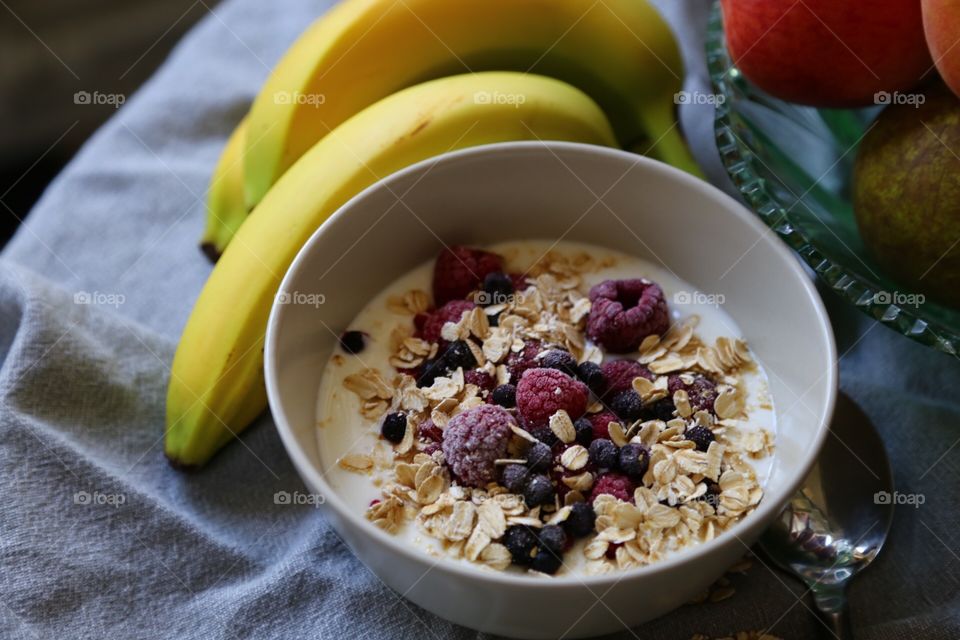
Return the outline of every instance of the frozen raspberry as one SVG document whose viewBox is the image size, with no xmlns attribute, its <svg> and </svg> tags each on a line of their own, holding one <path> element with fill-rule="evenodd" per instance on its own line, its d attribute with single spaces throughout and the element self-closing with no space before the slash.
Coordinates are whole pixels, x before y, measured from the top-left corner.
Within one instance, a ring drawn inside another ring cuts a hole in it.
<svg viewBox="0 0 960 640">
<path fill-rule="evenodd" d="M 684 383 L 683 377 L 687 377 L 691 374 L 675 375 L 668 377 L 668 387 L 671 397 L 678 390 L 683 390 L 687 392 L 690 404 L 695 412 L 701 410 L 713 413 L 714 403 L 718 395 L 715 382 L 700 374 L 692 374 L 693 380 L 691 384 Z"/>
<path fill-rule="evenodd" d="M 489 273 L 502 271 L 503 263 L 502 257 L 493 253 L 462 246 L 454 246 L 444 250 L 438 257 L 435 264 L 433 278 L 433 291 L 435 304 L 440 305 L 452 300 L 465 298 L 468 294 L 479 287 Z"/>
<path fill-rule="evenodd" d="M 602 494 L 608 494 L 613 496 L 620 500 L 627 502 L 632 502 L 635 485 L 627 476 L 617 473 L 609 473 L 599 477 L 596 481 L 593 487 L 590 498 L 591 505 L 595 501 L 596 497 Z"/>
<path fill-rule="evenodd" d="M 608 426 L 610 422 L 619 422 L 619 418 L 611 411 L 602 411 L 604 412 L 593 414 L 588 417 L 592 423 L 593 433 L 594 439 L 610 439 Z"/>
<path fill-rule="evenodd" d="M 516 385 L 524 372 L 529 369 L 537 367 L 538 363 L 536 358 L 542 349 L 542 343 L 538 340 L 525 340 L 523 344 L 523 348 L 517 352 L 512 351 L 507 355 L 506 365 L 511 375 L 510 380 Z"/>
<path fill-rule="evenodd" d="M 517 387 L 516 398 L 518 410 L 527 423 L 538 426 L 548 424 L 549 418 L 560 409 L 565 409 L 572 421 L 582 416 L 586 410 L 589 394 L 586 385 L 555 369 L 535 368 L 528 370 L 523 374 Z"/>
<path fill-rule="evenodd" d="M 432 419 L 428 419 L 418 426 L 418 435 L 425 440 L 438 443 L 443 441 L 443 430 L 436 426 Z"/>
<path fill-rule="evenodd" d="M 462 484 L 470 486 L 481 487 L 496 479 L 495 460 L 506 457 L 508 442 L 512 434 L 511 427 L 516 425 L 514 418 L 508 411 L 496 405 L 484 404 L 458 414 L 451 419 L 443 433 L 442 449 L 447 462 Z"/>
<path fill-rule="evenodd" d="M 476 385 L 480 390 L 482 396 L 484 391 L 485 392 L 493 391 L 495 384 L 493 377 L 485 371 L 481 369 L 471 369 L 464 374 L 465 383 Z"/>
<path fill-rule="evenodd" d="M 460 321 L 464 312 L 471 310 L 476 306 L 474 303 L 466 300 L 454 300 L 448 302 L 438 309 L 430 313 L 423 322 L 423 325 L 420 333 L 423 340 L 434 343 L 443 343 L 441 332 L 444 325 L 448 322 L 456 323 Z"/>
<path fill-rule="evenodd" d="M 653 382 L 654 376 L 645 366 L 634 360 L 626 359 L 607 361 L 601 365 L 601 371 L 604 377 L 606 386 L 603 397 L 608 399 L 618 393 L 632 388 L 632 381 L 639 376 Z"/>
<path fill-rule="evenodd" d="M 657 284 L 645 279 L 607 280 L 592 287 L 589 293 L 592 306 L 587 322 L 587 334 L 590 339 L 611 353 L 625 353 L 635 350 L 648 335 L 662 335 L 669 326 L 669 313 L 662 289 Z"/>
</svg>

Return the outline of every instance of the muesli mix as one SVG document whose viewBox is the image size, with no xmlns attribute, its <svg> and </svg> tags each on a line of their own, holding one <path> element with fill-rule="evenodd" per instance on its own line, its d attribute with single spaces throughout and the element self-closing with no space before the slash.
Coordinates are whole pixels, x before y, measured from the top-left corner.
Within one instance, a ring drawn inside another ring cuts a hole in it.
<svg viewBox="0 0 960 640">
<path fill-rule="evenodd" d="M 744 375 L 756 367 L 744 340 L 722 337 L 707 345 L 698 335 L 696 315 L 673 323 L 662 288 L 648 279 L 606 280 L 587 289 L 583 277 L 612 265 L 589 255 L 549 252 L 523 275 L 510 272 L 502 255 L 457 245 L 442 252 L 434 266 L 432 296 L 418 289 L 390 299 L 390 310 L 408 317 L 390 334 L 392 372 L 365 369 L 344 378 L 344 386 L 360 398 L 363 417 L 378 424 L 385 448 L 344 455 L 337 463 L 346 470 L 374 475 L 382 495 L 367 508 L 366 518 L 389 533 L 410 525 L 439 543 L 447 554 L 501 571 L 511 566 L 550 575 L 563 570 L 565 553 L 579 553 L 587 574 L 646 565 L 677 549 L 711 539 L 753 511 L 764 493 L 750 460 L 771 454 L 774 436 L 765 429 L 749 428 Z M 363 350 L 363 334 L 347 332 L 340 343 L 349 354 Z"/>
</svg>

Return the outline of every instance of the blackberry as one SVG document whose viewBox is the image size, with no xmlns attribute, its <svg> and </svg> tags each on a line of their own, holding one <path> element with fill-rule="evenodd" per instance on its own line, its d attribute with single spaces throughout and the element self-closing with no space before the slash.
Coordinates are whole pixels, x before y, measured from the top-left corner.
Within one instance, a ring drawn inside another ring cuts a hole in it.
<svg viewBox="0 0 960 640">
<path fill-rule="evenodd" d="M 540 366 L 544 368 L 555 369 L 575 377 L 577 374 L 577 364 L 576 360 L 568 351 L 561 349 L 553 349 L 544 353 L 540 359 Z"/>
<path fill-rule="evenodd" d="M 584 446 L 588 446 L 593 439 L 593 426 L 591 420 L 588 418 L 584 417 L 577 420 L 574 424 L 576 435 L 576 442 Z"/>
<path fill-rule="evenodd" d="M 516 525 L 507 528 L 500 542 L 509 550 L 513 564 L 526 565 L 531 563 L 534 551 L 537 545 L 537 537 L 531 530 L 524 526 Z"/>
<path fill-rule="evenodd" d="M 447 374 L 447 367 L 443 358 L 436 358 L 431 360 L 426 360 L 421 366 L 417 378 L 417 387 L 430 387 L 436 378 Z"/>
<path fill-rule="evenodd" d="M 707 451 L 710 445 L 715 439 L 713 432 L 705 426 L 697 425 L 687 429 L 684 438 L 694 442 L 697 450 L 703 452 Z"/>
<path fill-rule="evenodd" d="M 365 336 L 364 332 L 351 330 L 345 332 L 340 336 L 339 341 L 340 346 L 345 352 L 353 355 L 361 353 L 365 347 Z"/>
<path fill-rule="evenodd" d="M 557 525 L 545 525 L 540 530 L 539 535 L 540 549 L 549 551 L 561 557 L 567 544 L 567 536 L 563 528 Z"/>
<path fill-rule="evenodd" d="M 407 417 L 401 412 L 395 412 L 386 415 L 381 426 L 381 434 L 387 440 L 396 444 L 402 441 L 406 431 L 407 425 Z"/>
<path fill-rule="evenodd" d="M 483 282 L 483 295 L 478 298 L 478 303 L 484 306 L 507 303 L 510 297 L 514 292 L 514 287 L 512 279 L 506 274 L 501 271 L 494 271 L 486 275 Z"/>
<path fill-rule="evenodd" d="M 531 565 L 531 569 L 543 573 L 552 575 L 556 573 L 562 565 L 562 558 L 546 550 L 540 550 L 533 559 Z"/>
<path fill-rule="evenodd" d="M 618 459 L 618 448 L 611 440 L 600 438 L 591 442 L 588 449 L 590 462 L 600 469 L 610 469 L 615 467 Z"/>
<path fill-rule="evenodd" d="M 592 392 L 599 396 L 603 394 L 606 384 L 605 377 L 599 364 L 588 361 L 578 364 L 576 376 L 589 387 Z"/>
<path fill-rule="evenodd" d="M 649 451 L 642 444 L 634 443 L 629 443 L 620 448 L 618 459 L 619 467 L 622 472 L 635 479 L 639 480 L 646 472 L 648 468 L 650 459 Z"/>
<path fill-rule="evenodd" d="M 477 365 L 476 359 L 469 345 L 463 340 L 452 342 L 445 352 L 443 358 L 448 368 L 454 370 L 460 366 L 466 372 Z"/>
<path fill-rule="evenodd" d="M 516 406 L 516 386 L 508 383 L 499 386 L 494 389 L 492 393 L 493 402 L 505 408 L 512 408 Z"/>
<path fill-rule="evenodd" d="M 564 525 L 571 536 L 578 538 L 586 536 L 593 532 L 595 526 L 596 514 L 591 504 L 584 502 L 572 504 L 571 512 Z"/>
<path fill-rule="evenodd" d="M 528 480 L 524 489 L 524 499 L 528 508 L 533 508 L 537 506 L 551 503 L 554 499 L 555 492 L 553 484 L 547 476 L 543 475 L 533 475 Z"/>
<path fill-rule="evenodd" d="M 531 471 L 540 472 L 544 472 L 548 470 L 553 460 L 553 453 L 551 447 L 542 442 L 532 443 L 527 452 L 527 466 Z"/>
<path fill-rule="evenodd" d="M 633 390 L 628 390 L 617 393 L 610 402 L 610 407 L 618 417 L 627 422 L 633 422 L 639 419 L 643 416 L 643 408 L 641 398 L 637 392 Z"/>
<path fill-rule="evenodd" d="M 508 489 L 511 493 L 518 494 L 522 493 L 530 473 L 528 469 L 522 465 L 516 464 L 505 465 L 502 471 L 501 478 L 501 484 Z"/>
</svg>

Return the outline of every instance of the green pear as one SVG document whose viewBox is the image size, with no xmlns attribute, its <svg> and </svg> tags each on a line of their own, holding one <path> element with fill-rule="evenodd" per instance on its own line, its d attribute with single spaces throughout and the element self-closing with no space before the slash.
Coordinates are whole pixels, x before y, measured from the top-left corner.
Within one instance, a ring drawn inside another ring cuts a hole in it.
<svg viewBox="0 0 960 640">
<path fill-rule="evenodd" d="M 944 84 L 936 83 L 916 94 L 905 96 L 884 110 L 861 143 L 854 172 L 854 210 L 864 244 L 885 271 L 910 291 L 918 291 L 949 306 L 960 308 L 960 100 Z"/>
</svg>

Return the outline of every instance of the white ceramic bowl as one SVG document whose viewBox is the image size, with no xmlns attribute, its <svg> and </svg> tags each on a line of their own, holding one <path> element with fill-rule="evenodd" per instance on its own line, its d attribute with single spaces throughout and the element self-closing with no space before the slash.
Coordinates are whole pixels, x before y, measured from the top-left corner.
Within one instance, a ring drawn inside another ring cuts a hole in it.
<svg viewBox="0 0 960 640">
<path fill-rule="evenodd" d="M 383 180 L 353 199 L 325 223 L 303 248 L 281 284 L 280 293 L 323 294 L 326 304 L 281 304 L 273 307 L 266 338 L 266 381 L 271 409 L 283 442 L 306 485 L 326 498 L 324 514 L 361 560 L 389 586 L 430 612 L 467 627 L 513 637 L 546 638 L 591 636 L 637 625 L 683 604 L 717 578 L 751 546 L 807 474 L 825 438 L 834 405 L 837 383 L 835 346 L 828 319 L 816 291 L 789 250 L 745 208 L 712 186 L 663 164 L 621 151 L 567 143 L 508 143 L 470 149 L 420 163 Z M 518 238 L 562 238 L 613 248 L 664 265 L 700 290 L 725 296 L 725 309 L 741 328 L 768 373 L 778 421 L 775 461 L 764 499 L 754 513 L 718 538 L 682 551 L 655 565 L 602 576 L 547 578 L 482 571 L 456 560 L 436 559 L 409 547 L 367 522 L 361 512 L 348 508 L 326 481 L 315 431 L 317 393 L 324 365 L 336 341 L 332 331 L 344 330 L 367 302 L 401 274 L 438 255 L 443 243 L 479 245 Z"/>
</svg>

